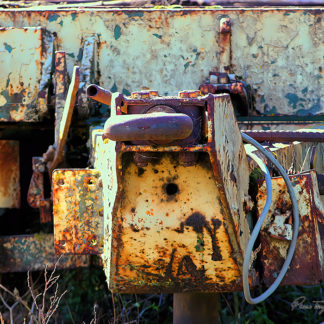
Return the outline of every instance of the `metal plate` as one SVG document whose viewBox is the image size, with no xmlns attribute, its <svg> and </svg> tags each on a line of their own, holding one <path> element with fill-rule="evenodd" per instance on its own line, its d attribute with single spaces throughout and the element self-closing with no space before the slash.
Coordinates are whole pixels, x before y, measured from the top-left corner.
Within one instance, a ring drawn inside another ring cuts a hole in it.
<svg viewBox="0 0 324 324">
<path fill-rule="evenodd" d="M 19 142 L 10 140 L 0 140 L 0 208 L 20 208 L 20 180 L 19 157 Z"/>
<path fill-rule="evenodd" d="M 323 236 L 320 235 L 319 224 L 323 223 L 324 211 L 319 198 L 319 194 L 317 186 L 316 173 L 312 171 L 309 173 L 291 176 L 290 177 L 297 198 L 300 217 L 300 227 L 296 250 L 289 269 L 281 284 L 288 285 L 306 285 L 317 284 L 324 279 L 324 266 L 322 241 L 324 241 Z M 260 235 L 261 247 L 262 254 L 260 256 L 264 271 L 263 276 L 264 281 L 268 286 L 275 280 L 286 257 L 288 248 L 290 244 L 292 227 L 291 212 L 292 208 L 291 203 L 284 180 L 281 178 L 272 178 L 273 194 L 273 198 L 271 207 L 262 227 Z M 264 184 L 259 191 L 258 198 L 258 210 L 261 211 L 265 203 L 266 197 L 266 189 Z M 281 217 L 284 221 L 277 221 Z"/>
<path fill-rule="evenodd" d="M 231 57 L 232 71 L 249 83 L 254 88 L 256 95 L 256 110 L 269 115 L 277 114 L 300 115 L 324 113 L 324 64 L 323 60 L 324 42 L 324 8 L 246 8 L 208 9 L 202 8 L 180 9 L 110 9 L 98 7 L 94 9 L 84 4 L 82 10 L 68 5 L 0 10 L 0 18 L 3 26 L 43 26 L 49 31 L 57 33 L 58 48 L 67 51 L 68 72 L 71 76 L 73 66 L 82 60 L 83 41 L 89 35 L 98 35 L 98 69 L 100 73 L 98 80 L 100 85 L 114 92 L 118 91 L 128 94 L 143 87 L 158 90 L 161 95 L 175 95 L 179 90 L 197 89 L 207 76 L 210 70 L 219 71 L 219 55 L 221 46 L 219 32 L 221 18 L 229 17 L 232 25 L 231 44 Z M 6 74 L 2 79 L 7 80 Z"/>
<path fill-rule="evenodd" d="M 76 169 L 68 170 L 54 170 L 52 179 L 53 185 L 54 233 L 55 247 L 57 253 L 62 254 L 68 253 L 79 254 L 98 254 L 102 253 L 103 241 L 103 217 L 102 194 L 102 185 L 100 177 L 100 172 L 96 170 Z"/>
<path fill-rule="evenodd" d="M 0 237 L 0 273 L 13 272 L 39 271 L 44 269 L 46 264 L 48 269 L 53 269 L 59 257 L 55 255 L 53 234 L 35 234 L 33 235 L 24 235 L 5 237 Z M 90 256 L 63 256 L 57 264 L 57 269 L 80 267 L 86 267 L 90 265 Z"/>
<path fill-rule="evenodd" d="M 46 100 L 46 94 L 39 96 L 39 92 L 45 88 L 50 77 L 52 55 L 52 48 L 47 41 L 51 41 L 52 37 L 48 35 L 41 27 L 32 27 L 19 28 L 15 27 L 6 27 L 0 28 L 0 121 L 39 121 L 47 111 Z"/>
</svg>

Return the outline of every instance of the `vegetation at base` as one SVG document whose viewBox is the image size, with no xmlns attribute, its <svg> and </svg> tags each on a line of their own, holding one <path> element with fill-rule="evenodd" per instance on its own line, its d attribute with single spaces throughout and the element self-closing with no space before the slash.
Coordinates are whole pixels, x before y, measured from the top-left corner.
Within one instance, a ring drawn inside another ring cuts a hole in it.
<svg viewBox="0 0 324 324">
<path fill-rule="evenodd" d="M 85 323 L 89 324 L 104 323 L 159 323 L 163 324 L 172 323 L 172 295 L 160 294 L 156 295 L 112 294 L 108 290 L 104 273 L 102 269 L 98 267 L 56 271 L 59 295 L 66 291 L 49 323 Z M 290 323 L 298 324 L 311 323 L 324 323 L 324 291 L 321 285 L 316 286 L 302 287 L 293 286 L 289 287 L 281 287 L 263 303 L 256 305 L 246 303 L 242 292 L 230 293 L 219 293 L 220 299 L 220 324 L 255 324 Z M 8 305 L 13 305 L 21 297 L 28 307 L 32 309 L 33 299 L 28 292 L 27 274 L 5 274 L 1 275 L 0 293 Z M 37 313 L 34 306 L 34 319 L 30 322 L 30 314 L 23 305 L 17 305 L 13 311 L 14 323 L 32 323 L 43 323 L 37 321 Z M 31 273 L 31 285 L 35 295 L 43 291 L 45 283 L 43 273 Z M 0 323 L 10 323 L 8 310 L 0 300 Z M 48 290 L 46 301 L 49 305 L 56 289 Z M 261 289 L 257 289 L 252 293 L 256 295 L 261 293 Z M 1 286 L 5 287 L 12 292 L 10 296 Z"/>
</svg>

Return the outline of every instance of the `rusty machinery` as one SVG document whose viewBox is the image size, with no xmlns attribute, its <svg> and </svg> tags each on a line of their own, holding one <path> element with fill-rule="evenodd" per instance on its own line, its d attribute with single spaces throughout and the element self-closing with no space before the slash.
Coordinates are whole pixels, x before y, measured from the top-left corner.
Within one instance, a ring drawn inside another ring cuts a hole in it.
<svg viewBox="0 0 324 324">
<path fill-rule="evenodd" d="M 322 280 L 323 274 L 321 235 L 323 213 L 315 170 L 300 174 L 287 175 L 285 170 L 265 148 L 243 133 L 243 138 L 253 144 L 270 159 L 272 174 L 276 165 L 283 178 L 270 179 L 270 173 L 264 163 L 248 145 L 245 150 L 229 94 L 211 94 L 203 95 L 198 91 L 181 91 L 176 97 L 160 97 L 157 91 L 136 91 L 129 97 L 119 93 L 112 93 L 92 84 L 87 90 L 90 97 L 101 102 L 107 100 L 111 103 L 111 116 L 102 128 L 92 130 L 92 169 L 82 170 L 56 169 L 53 174 L 55 246 L 58 253 L 88 253 L 101 254 L 109 288 L 115 292 L 133 293 L 202 291 L 207 292 L 242 290 L 242 279 L 247 300 L 251 303 L 263 301 L 279 284 L 288 270 L 284 283 L 314 284 Z M 258 165 L 266 176 L 267 188 L 260 197 L 257 214 L 260 218 L 250 237 L 253 221 L 251 202 L 248 194 L 250 173 Z M 275 154 L 287 170 L 287 162 L 280 157 L 289 153 L 304 161 L 306 156 L 296 156 L 299 149 L 308 144 L 296 142 L 292 145 L 282 145 L 275 150 Z M 254 287 L 261 283 L 263 279 L 270 285 L 269 292 L 259 298 L 252 299 L 249 292 L 249 282 Z M 263 242 L 267 241 L 249 260 L 260 228 Z M 319 142 L 324 132 L 306 130 L 298 133 L 312 135 L 317 134 Z M 274 248 L 274 260 L 263 257 Z M 305 244 L 309 252 L 309 258 L 304 258 Z M 300 218 L 301 223 L 299 239 L 296 245 Z M 263 267 L 258 267 L 254 261 L 258 258 Z M 272 182 L 281 184 L 272 190 Z M 254 159 L 250 162 L 245 152 Z M 266 202 L 262 213 L 262 200 Z"/>
<path fill-rule="evenodd" d="M 39 211 L 41 227 L 54 221 L 54 238 L 52 232 L 19 235 L 14 231 L 3 231 L 0 241 L 1 249 L 1 272 L 38 270 L 47 262 L 53 267 L 58 254 L 62 254 L 61 267 L 88 266 L 91 262 L 90 254 L 100 255 L 110 290 L 117 292 L 158 292 L 175 293 L 175 320 L 182 305 L 209 301 L 200 295 L 194 302 L 184 292 L 244 291 L 249 302 L 254 303 L 264 299 L 268 294 L 255 299 L 250 296 L 249 288 L 265 284 L 272 292 L 278 284 L 316 284 L 323 279 L 324 212 L 323 201 L 323 130 L 305 128 L 317 122 L 323 122 L 323 8 L 238 8 L 108 9 L 109 4 L 83 4 L 81 9 L 67 4 L 36 8 L 27 3 L 0 10 L 3 26 L 0 30 L 1 52 L 0 112 L 1 132 L 0 207 L 6 209 L 3 218 L 18 220 L 18 207 L 30 214 L 24 198 L 26 192 L 28 205 Z M 71 150 L 72 133 L 81 130 L 89 131 L 89 167 L 68 169 L 66 143 Z M 52 183 L 52 192 L 45 190 L 48 178 Z M 276 32 L 268 33 L 269 25 Z M 263 145 L 251 141 L 250 136 Z M 177 92 L 185 88 L 194 90 Z M 264 170 L 261 178 L 258 169 Z"/>
</svg>

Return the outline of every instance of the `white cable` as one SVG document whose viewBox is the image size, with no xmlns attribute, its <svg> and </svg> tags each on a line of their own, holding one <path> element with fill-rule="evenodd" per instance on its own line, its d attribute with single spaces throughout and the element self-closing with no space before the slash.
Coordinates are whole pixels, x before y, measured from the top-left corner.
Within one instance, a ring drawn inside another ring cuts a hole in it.
<svg viewBox="0 0 324 324">
<path fill-rule="evenodd" d="M 260 217 L 257 222 L 253 230 L 244 255 L 243 270 L 243 288 L 246 301 L 251 304 L 256 304 L 262 302 L 267 298 L 277 289 L 288 269 L 295 251 L 297 241 L 299 226 L 299 217 L 297 201 L 291 182 L 287 174 L 283 168 L 270 152 L 269 152 L 260 144 L 248 135 L 241 133 L 243 140 L 254 146 L 275 165 L 279 172 L 282 176 L 287 186 L 291 198 L 292 204 L 294 224 L 293 225 L 293 236 L 288 251 L 286 259 L 278 276 L 269 288 L 259 296 L 254 298 L 251 297 L 248 278 L 250 260 L 252 253 L 254 244 L 260 231 L 263 222 L 269 210 L 272 199 L 272 191 L 271 178 L 268 170 L 262 160 L 252 153 L 249 154 L 256 162 L 265 176 L 267 189 L 267 196 L 266 203 Z"/>
</svg>

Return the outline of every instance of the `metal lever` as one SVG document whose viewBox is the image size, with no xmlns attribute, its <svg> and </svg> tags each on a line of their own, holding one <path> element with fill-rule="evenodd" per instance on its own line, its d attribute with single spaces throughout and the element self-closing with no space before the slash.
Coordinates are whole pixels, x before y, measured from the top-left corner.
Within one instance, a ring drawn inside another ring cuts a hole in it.
<svg viewBox="0 0 324 324">
<path fill-rule="evenodd" d="M 175 140 L 185 139 L 192 133 L 193 127 L 193 121 L 189 116 L 181 113 L 176 113 L 154 112 L 155 113 L 144 114 L 122 115 L 113 116 L 107 120 L 104 129 L 104 137 L 116 141 L 126 141 L 143 140 L 158 141 L 163 145 Z"/>
</svg>

